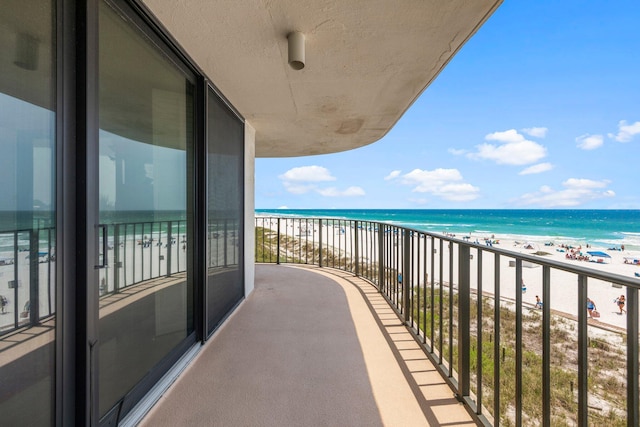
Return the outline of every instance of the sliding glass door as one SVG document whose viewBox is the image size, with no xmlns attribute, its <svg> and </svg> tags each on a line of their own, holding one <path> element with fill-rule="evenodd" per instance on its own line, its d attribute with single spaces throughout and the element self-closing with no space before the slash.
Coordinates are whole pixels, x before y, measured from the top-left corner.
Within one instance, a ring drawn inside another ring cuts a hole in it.
<svg viewBox="0 0 640 427">
<path fill-rule="evenodd" d="M 194 102 L 195 78 L 130 12 L 126 13 L 106 1 L 101 3 L 99 14 L 99 214 L 102 270 L 97 285 L 99 296 L 99 335 L 98 372 L 99 418 L 110 420 L 120 419 L 157 378 L 168 360 L 180 353 L 179 348 L 194 331 L 192 262 L 193 220 L 192 198 L 194 133 Z"/>
</svg>

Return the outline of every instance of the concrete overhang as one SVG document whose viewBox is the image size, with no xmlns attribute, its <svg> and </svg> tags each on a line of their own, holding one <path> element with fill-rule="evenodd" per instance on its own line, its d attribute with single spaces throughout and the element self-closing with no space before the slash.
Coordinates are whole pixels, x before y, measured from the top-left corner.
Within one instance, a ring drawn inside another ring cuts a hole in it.
<svg viewBox="0 0 640 427">
<path fill-rule="evenodd" d="M 465 43 L 500 5 L 503 0 L 341 0 L 190 0 L 186 1 L 144 0 L 145 4 L 225 96 L 256 130 L 256 157 L 289 157 L 339 152 L 374 143 L 386 134 Z M 287 33 L 300 30 L 306 37 L 306 66 L 299 72 L 288 66 Z"/>
</svg>

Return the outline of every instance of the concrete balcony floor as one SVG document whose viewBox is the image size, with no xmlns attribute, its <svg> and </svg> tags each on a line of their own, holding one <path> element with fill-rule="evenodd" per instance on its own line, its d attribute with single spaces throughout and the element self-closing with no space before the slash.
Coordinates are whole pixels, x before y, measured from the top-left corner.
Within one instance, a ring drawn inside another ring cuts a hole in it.
<svg viewBox="0 0 640 427">
<path fill-rule="evenodd" d="M 371 284 L 350 274 L 336 270 L 296 266 L 256 265 L 256 289 L 206 344 L 194 360 L 142 421 L 142 426 L 389 426 L 471 426 L 475 423 L 384 299 Z"/>
</svg>

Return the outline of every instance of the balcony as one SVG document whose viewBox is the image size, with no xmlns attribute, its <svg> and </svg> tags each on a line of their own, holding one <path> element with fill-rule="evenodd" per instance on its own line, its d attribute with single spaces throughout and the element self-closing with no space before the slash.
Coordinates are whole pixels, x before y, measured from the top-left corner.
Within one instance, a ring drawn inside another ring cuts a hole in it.
<svg viewBox="0 0 640 427">
<path fill-rule="evenodd" d="M 402 321 L 378 290 L 368 281 L 341 270 L 304 266 L 257 265 L 256 270 L 256 288 L 215 336 L 206 343 L 194 362 L 162 398 L 143 422 L 143 426 L 206 425 L 238 425 L 289 426 L 304 425 L 379 426 L 472 425 L 476 424 L 404 325 Z"/>
<path fill-rule="evenodd" d="M 366 279 L 377 287 L 437 369 L 480 424 L 488 425 L 603 425 L 638 426 L 638 290 L 640 282 L 635 278 L 548 258 L 544 253 L 528 254 L 505 250 L 493 245 L 375 222 L 337 219 L 287 218 L 256 218 L 256 259 L 263 262 L 311 264 L 336 268 Z M 586 304 L 592 294 L 600 295 L 605 306 L 604 295 L 626 295 L 628 312 L 604 312 L 610 319 L 594 320 Z M 525 296 L 528 287 L 531 294 L 542 296 L 543 304 L 534 304 L 532 295 Z"/>
</svg>

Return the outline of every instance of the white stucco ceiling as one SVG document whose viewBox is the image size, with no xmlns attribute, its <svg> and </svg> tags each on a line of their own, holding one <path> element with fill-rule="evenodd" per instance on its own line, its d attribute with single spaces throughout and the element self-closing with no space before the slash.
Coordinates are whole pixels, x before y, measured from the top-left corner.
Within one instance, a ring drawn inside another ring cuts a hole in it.
<svg viewBox="0 0 640 427">
<path fill-rule="evenodd" d="M 256 130 L 256 157 L 286 157 L 338 152 L 369 144 L 383 137 L 455 54 L 500 4 L 501 0 L 178 0 L 144 0 L 146 5 L 221 91 Z M 296 72 L 287 63 L 287 33 L 296 30 L 306 35 L 306 67 Z"/>
</svg>

